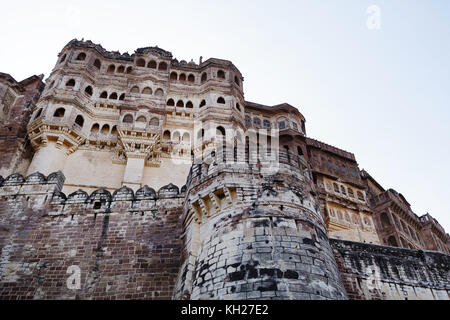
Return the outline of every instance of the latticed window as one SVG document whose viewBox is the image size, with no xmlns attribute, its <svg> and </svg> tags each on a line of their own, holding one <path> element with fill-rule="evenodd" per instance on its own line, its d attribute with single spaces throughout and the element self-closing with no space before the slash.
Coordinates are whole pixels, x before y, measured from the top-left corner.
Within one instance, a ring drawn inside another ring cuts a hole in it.
<svg viewBox="0 0 450 320">
<path fill-rule="evenodd" d="M 246 116 L 245 119 L 246 126 L 251 126 L 251 118 L 248 116 Z"/>
<path fill-rule="evenodd" d="M 256 128 L 260 128 L 261 126 L 261 121 L 260 119 L 255 117 L 253 120 L 253 123 Z"/>
<path fill-rule="evenodd" d="M 269 120 L 264 120 L 263 123 L 263 127 L 267 129 L 270 129 L 271 128 L 271 124 Z"/>
<path fill-rule="evenodd" d="M 286 124 L 285 121 L 281 121 L 278 123 L 279 129 L 285 129 L 286 128 Z"/>
</svg>

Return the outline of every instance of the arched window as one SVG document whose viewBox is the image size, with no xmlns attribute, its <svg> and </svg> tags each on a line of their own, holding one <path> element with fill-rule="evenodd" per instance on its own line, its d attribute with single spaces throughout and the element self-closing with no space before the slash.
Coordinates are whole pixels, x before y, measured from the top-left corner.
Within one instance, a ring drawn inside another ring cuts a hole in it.
<svg viewBox="0 0 450 320">
<path fill-rule="evenodd" d="M 186 108 L 193 108 L 193 103 L 190 101 L 189 100 L 186 104 Z"/>
<path fill-rule="evenodd" d="M 119 98 L 119 100 L 124 100 L 125 98 L 125 93 L 122 93 Z"/>
<path fill-rule="evenodd" d="M 278 125 L 279 129 L 284 129 L 286 128 L 286 124 L 284 120 L 280 121 L 279 120 Z"/>
<path fill-rule="evenodd" d="M 218 70 L 217 75 L 217 77 L 221 79 L 225 79 L 225 72 L 222 70 Z"/>
<path fill-rule="evenodd" d="M 121 66 L 118 67 L 117 72 L 118 73 L 124 73 L 125 69 L 125 67 L 121 65 Z"/>
<path fill-rule="evenodd" d="M 93 65 L 98 69 L 100 70 L 101 66 L 101 63 L 99 59 L 97 59 L 95 60 Z"/>
<path fill-rule="evenodd" d="M 116 92 L 114 92 L 110 94 L 109 99 L 116 100 L 117 100 L 118 96 Z"/>
<path fill-rule="evenodd" d="M 152 89 L 150 87 L 146 87 L 142 90 L 142 94 L 151 95 L 152 93 Z"/>
<path fill-rule="evenodd" d="M 158 68 L 158 70 L 164 71 L 167 70 L 168 65 L 167 64 L 166 62 L 160 62 Z"/>
<path fill-rule="evenodd" d="M 184 107 L 184 102 L 182 100 L 178 100 L 176 106 L 179 107 Z"/>
<path fill-rule="evenodd" d="M 354 194 L 353 189 L 349 188 L 346 190 L 348 191 L 348 195 L 352 198 L 354 198 Z"/>
<path fill-rule="evenodd" d="M 74 87 L 75 85 L 75 80 L 73 79 L 71 79 L 66 82 L 66 87 Z"/>
<path fill-rule="evenodd" d="M 129 74 L 132 72 L 132 68 L 130 65 L 128 68 L 127 66 L 126 73 Z"/>
<path fill-rule="evenodd" d="M 90 96 L 92 96 L 93 92 L 93 90 L 91 86 L 87 86 L 85 89 L 85 93 L 89 95 Z"/>
<path fill-rule="evenodd" d="M 239 103 L 236 103 L 236 108 L 238 111 L 242 111 L 241 110 Z"/>
<path fill-rule="evenodd" d="M 133 116 L 130 114 L 126 114 L 128 115 L 125 115 L 122 122 L 125 123 L 133 123 Z"/>
<path fill-rule="evenodd" d="M 108 134 L 110 130 L 110 126 L 108 124 L 104 124 L 101 130 L 101 133 L 106 135 L 107 134 Z"/>
<path fill-rule="evenodd" d="M 136 65 L 138 67 L 145 67 L 145 60 L 141 58 L 137 60 Z"/>
<path fill-rule="evenodd" d="M 334 191 L 337 193 L 341 192 L 339 191 L 339 187 L 337 183 L 333 183 Z"/>
<path fill-rule="evenodd" d="M 359 200 L 364 201 L 365 199 L 363 193 L 361 191 L 357 191 L 357 196 Z"/>
<path fill-rule="evenodd" d="M 271 124 L 269 120 L 263 120 L 263 126 L 265 129 L 269 129 L 271 128 Z"/>
<path fill-rule="evenodd" d="M 172 72 L 170 75 L 170 80 L 177 80 L 178 76 L 176 72 Z"/>
<path fill-rule="evenodd" d="M 206 101 L 204 100 L 202 100 L 199 106 L 201 108 L 206 105 Z"/>
<path fill-rule="evenodd" d="M 189 74 L 188 78 L 188 82 L 193 82 L 191 83 L 195 82 L 195 78 L 193 74 Z"/>
<path fill-rule="evenodd" d="M 176 132 L 174 132 L 172 137 L 172 141 L 180 141 L 180 134 L 177 130 Z"/>
<path fill-rule="evenodd" d="M 112 128 L 111 133 L 113 135 L 117 135 L 117 127 L 115 124 Z"/>
<path fill-rule="evenodd" d="M 385 229 L 391 226 L 391 223 L 388 216 L 386 212 L 382 212 L 380 216 L 380 218 L 381 224 L 383 229 Z"/>
<path fill-rule="evenodd" d="M 155 92 L 155 96 L 162 96 L 164 95 L 164 91 L 160 88 L 158 88 Z"/>
<path fill-rule="evenodd" d="M 169 130 L 165 130 L 167 131 L 164 131 L 163 135 L 163 139 L 166 140 L 170 140 L 170 138 L 171 134 Z"/>
<path fill-rule="evenodd" d="M 139 87 L 137 86 L 133 86 L 130 91 L 132 93 L 139 93 Z"/>
<path fill-rule="evenodd" d="M 221 104 L 225 104 L 225 99 L 222 97 L 220 97 L 217 99 L 217 103 Z"/>
<path fill-rule="evenodd" d="M 153 117 L 150 121 L 150 126 L 159 126 L 159 119 L 155 117 Z"/>
<path fill-rule="evenodd" d="M 175 103 L 173 99 L 169 99 L 167 102 L 167 106 L 174 106 L 175 104 Z"/>
<path fill-rule="evenodd" d="M 260 128 L 261 126 L 261 120 L 259 118 L 255 117 L 254 119 L 253 117 L 253 124 L 255 128 Z"/>
<path fill-rule="evenodd" d="M 147 121 L 145 117 L 145 116 L 142 115 L 138 117 L 136 121 L 137 122 L 146 122 Z"/>
<path fill-rule="evenodd" d="M 65 53 L 60 60 L 60 63 L 64 62 L 66 58 L 67 55 Z"/>
<path fill-rule="evenodd" d="M 398 246 L 397 242 L 394 236 L 390 236 L 388 239 L 388 241 L 387 241 L 389 246 L 399 247 Z"/>
<path fill-rule="evenodd" d="M 33 118 L 36 119 L 41 116 L 42 112 L 43 109 L 41 107 L 36 114 L 37 115 Z"/>
<path fill-rule="evenodd" d="M 201 81 L 202 83 L 206 81 L 207 79 L 207 74 L 208 73 L 204 72 L 201 77 Z"/>
<path fill-rule="evenodd" d="M 234 82 L 239 86 L 240 86 L 240 82 L 237 76 L 234 77 Z"/>
<path fill-rule="evenodd" d="M 250 127 L 251 125 L 251 120 L 250 116 L 246 115 L 248 116 L 245 116 L 245 123 L 247 127 Z"/>
<path fill-rule="evenodd" d="M 112 64 L 108 66 L 107 73 L 114 73 L 115 69 L 115 65 Z"/>
<path fill-rule="evenodd" d="M 157 65 L 157 64 L 155 60 L 151 60 L 150 62 L 149 60 L 147 67 L 152 69 L 156 69 Z"/>
<path fill-rule="evenodd" d="M 105 99 L 106 99 L 108 94 L 107 93 L 106 91 L 103 91 L 100 96 L 100 98 Z"/>
<path fill-rule="evenodd" d="M 180 73 L 179 80 L 182 81 L 186 81 L 186 76 L 183 72 L 181 75 Z"/>
<path fill-rule="evenodd" d="M 186 143 L 190 142 L 190 134 L 187 132 L 186 132 L 183 134 L 182 141 Z"/>
<path fill-rule="evenodd" d="M 99 132 L 99 125 L 100 124 L 96 123 L 91 127 L 91 133 L 95 133 Z"/>
<path fill-rule="evenodd" d="M 53 116 L 59 118 L 60 118 L 64 117 L 65 111 L 65 109 L 63 108 L 59 108 L 57 109 L 56 109 Z"/>
<path fill-rule="evenodd" d="M 221 126 L 219 126 L 218 128 L 217 126 L 216 133 L 218 136 L 222 136 L 225 137 L 225 129 Z"/>
<path fill-rule="evenodd" d="M 341 186 L 341 193 L 345 195 L 346 195 L 346 189 L 342 184 Z"/>
<path fill-rule="evenodd" d="M 81 127 L 83 127 L 84 123 L 84 119 L 81 115 L 77 115 L 76 120 L 75 118 L 75 123 Z"/>
<path fill-rule="evenodd" d="M 298 155 L 301 156 L 303 156 L 303 151 L 301 147 L 299 146 L 297 146 Z"/>
<path fill-rule="evenodd" d="M 80 52 L 82 53 L 79 53 L 76 59 L 78 61 L 84 61 L 86 57 L 86 54 L 84 52 Z"/>
</svg>

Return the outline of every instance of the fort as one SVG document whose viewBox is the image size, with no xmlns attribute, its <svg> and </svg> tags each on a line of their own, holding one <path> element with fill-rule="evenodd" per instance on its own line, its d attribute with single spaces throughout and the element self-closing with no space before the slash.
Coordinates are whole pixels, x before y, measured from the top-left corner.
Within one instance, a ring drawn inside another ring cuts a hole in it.
<svg viewBox="0 0 450 320">
<path fill-rule="evenodd" d="M 401 193 L 382 187 L 366 170 L 360 170 L 354 154 L 308 137 L 306 133 L 306 119 L 298 109 L 286 103 L 270 106 L 244 100 L 244 77 L 231 61 L 213 58 L 198 63 L 175 59 L 170 52 L 157 47 L 139 48 L 132 54 L 108 51 L 98 44 L 74 39 L 63 48 L 52 71 L 44 83 L 44 75 L 32 76 L 20 82 L 0 72 L 0 299 L 303 299 L 416 299 L 449 300 L 450 236 L 430 214 L 418 216 Z M 72 265 L 80 269 L 80 288 L 67 287 L 68 271 Z"/>
</svg>

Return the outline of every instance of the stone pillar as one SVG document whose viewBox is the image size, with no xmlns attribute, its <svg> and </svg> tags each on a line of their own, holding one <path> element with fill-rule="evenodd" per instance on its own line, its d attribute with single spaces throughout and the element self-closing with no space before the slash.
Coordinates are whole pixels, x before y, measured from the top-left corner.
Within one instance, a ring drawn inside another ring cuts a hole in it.
<svg viewBox="0 0 450 320">
<path fill-rule="evenodd" d="M 68 155 L 68 151 L 65 146 L 54 142 L 49 141 L 45 145 L 40 147 L 35 153 L 27 172 L 27 175 L 31 174 L 35 172 L 39 172 L 45 175 L 49 174 L 56 171 L 63 171 Z"/>
<path fill-rule="evenodd" d="M 312 181 L 308 180 L 301 168 L 292 164 L 280 163 L 278 172 L 270 175 L 264 175 L 262 165 L 250 166 L 236 170 L 234 165 L 222 164 L 204 170 L 203 165 L 193 165 L 190 183 L 187 188 L 184 218 L 184 247 L 180 272 L 174 298 L 207 299 L 321 299 L 347 299 L 347 297 L 329 242 Z"/>
</svg>

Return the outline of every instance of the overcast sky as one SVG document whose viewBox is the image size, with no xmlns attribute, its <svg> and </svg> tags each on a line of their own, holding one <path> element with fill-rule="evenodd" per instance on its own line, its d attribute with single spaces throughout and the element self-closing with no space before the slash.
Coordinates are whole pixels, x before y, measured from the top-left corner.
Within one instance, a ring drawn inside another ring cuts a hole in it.
<svg viewBox="0 0 450 320">
<path fill-rule="evenodd" d="M 271 105 L 286 102 L 298 108 L 306 118 L 308 136 L 354 153 L 361 169 L 366 169 L 384 188 L 392 188 L 403 194 L 419 216 L 429 211 L 449 233 L 450 226 L 450 1 L 444 0 L 374 0 L 248 1 L 244 0 L 210 1 L 92 1 L 3 1 L 0 15 L 0 71 L 10 73 L 17 81 L 36 73 L 49 75 L 63 46 L 73 38 L 91 40 L 109 50 L 133 53 L 136 48 L 156 45 L 169 51 L 179 60 L 186 60 L 215 57 L 233 61 L 243 74 L 246 100 Z M 368 28 L 376 25 L 374 11 L 366 12 L 372 4 L 380 9 L 380 29 Z"/>
</svg>

